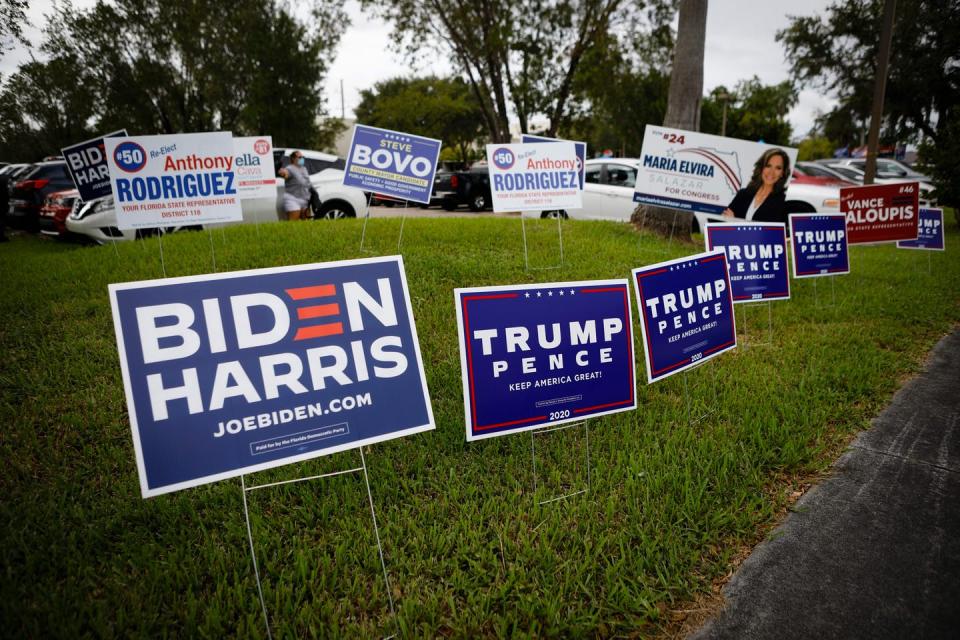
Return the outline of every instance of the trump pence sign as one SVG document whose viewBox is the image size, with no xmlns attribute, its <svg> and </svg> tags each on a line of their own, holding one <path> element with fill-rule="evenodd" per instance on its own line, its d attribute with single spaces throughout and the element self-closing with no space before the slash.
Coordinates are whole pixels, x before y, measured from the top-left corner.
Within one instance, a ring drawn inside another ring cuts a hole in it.
<svg viewBox="0 0 960 640">
<path fill-rule="evenodd" d="M 917 240 L 900 241 L 896 244 L 898 248 L 944 251 L 945 247 L 943 220 L 943 209 L 935 209 L 919 208 L 918 235 Z"/>
<path fill-rule="evenodd" d="M 531 429 L 546 424 L 559 424 L 635 408 L 634 361 L 631 314 L 627 280 L 612 280 L 455 289 L 466 423 L 466 438 L 470 441 Z"/>
<path fill-rule="evenodd" d="M 848 246 L 846 234 L 846 217 L 842 214 L 794 214 L 790 215 L 792 250 L 792 259 L 795 278 L 816 277 L 850 273 Z"/>
<path fill-rule="evenodd" d="M 238 191 L 233 138 L 229 132 L 104 138 L 105 148 L 114 198 L 118 229 L 129 229 L 225 222 L 242 220 L 242 211 Z"/>
<path fill-rule="evenodd" d="M 919 187 L 918 183 L 899 183 L 897 184 L 879 184 L 844 188 L 840 189 L 841 211 L 846 217 L 848 244 L 865 244 L 891 242 L 902 240 L 915 240 L 918 235 L 918 211 Z"/>
<path fill-rule="evenodd" d="M 400 132 L 356 124 L 343 177 L 343 184 L 374 193 L 429 204 L 433 186 L 441 144 L 440 140 Z"/>
<path fill-rule="evenodd" d="M 733 302 L 726 258 L 722 252 L 712 252 L 663 262 L 633 270 L 645 349 L 648 382 L 652 383 L 689 368 L 736 347 L 737 342 Z"/>
<path fill-rule="evenodd" d="M 705 231 L 706 251 L 721 250 L 725 253 L 730 274 L 731 292 L 735 303 L 755 301 L 789 299 L 790 295 L 786 245 L 785 225 L 781 223 L 765 223 L 737 222 L 736 224 L 726 223 L 707 223 Z"/>
<path fill-rule="evenodd" d="M 111 302 L 142 493 L 148 497 L 432 429 L 434 423 L 402 261 L 396 256 L 109 285 Z"/>
</svg>

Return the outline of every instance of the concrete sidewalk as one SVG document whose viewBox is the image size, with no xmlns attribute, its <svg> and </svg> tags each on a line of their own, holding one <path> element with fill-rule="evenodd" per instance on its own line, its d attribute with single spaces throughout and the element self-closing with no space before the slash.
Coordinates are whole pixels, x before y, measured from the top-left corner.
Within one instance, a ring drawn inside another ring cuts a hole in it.
<svg viewBox="0 0 960 640">
<path fill-rule="evenodd" d="M 924 372 L 897 392 L 891 404 L 836 463 L 831 477 L 807 493 L 780 527 L 756 548 L 725 588 L 726 608 L 691 637 L 696 640 L 718 639 L 867 638 L 960 638 L 960 426 L 960 330 L 941 340 L 933 351 Z"/>
</svg>

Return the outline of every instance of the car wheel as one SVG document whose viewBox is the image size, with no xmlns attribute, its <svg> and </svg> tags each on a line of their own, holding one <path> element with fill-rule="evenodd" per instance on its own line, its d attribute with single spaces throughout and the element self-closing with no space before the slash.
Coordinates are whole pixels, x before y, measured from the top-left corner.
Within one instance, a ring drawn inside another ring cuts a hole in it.
<svg viewBox="0 0 960 640">
<path fill-rule="evenodd" d="M 541 214 L 541 219 L 554 219 L 558 218 L 563 219 L 568 219 L 568 213 L 564 210 L 551 210 L 547 211 L 543 211 Z"/>
<path fill-rule="evenodd" d="M 356 213 L 350 205 L 342 201 L 327 201 L 321 205 L 316 218 L 331 219 L 336 219 L 356 217 Z"/>
<path fill-rule="evenodd" d="M 479 192 L 472 195 L 469 201 L 469 207 L 472 212 L 479 212 L 484 210 L 488 207 L 487 198 L 484 192 Z"/>
</svg>

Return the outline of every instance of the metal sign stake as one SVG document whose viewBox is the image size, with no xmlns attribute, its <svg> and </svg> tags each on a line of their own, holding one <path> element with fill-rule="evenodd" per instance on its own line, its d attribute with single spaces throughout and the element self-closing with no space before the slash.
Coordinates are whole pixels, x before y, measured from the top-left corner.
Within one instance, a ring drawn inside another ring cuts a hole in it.
<svg viewBox="0 0 960 640">
<path fill-rule="evenodd" d="M 687 423 L 688 427 L 692 427 L 717 411 L 717 407 L 719 406 L 717 388 L 715 382 L 711 386 L 714 391 L 713 401 L 711 404 L 712 408 L 708 410 L 695 419 L 691 418 L 692 394 L 689 389 L 688 376 L 690 372 L 700 368 L 706 363 L 704 362 L 683 371 L 683 381 L 685 402 Z"/>
<path fill-rule="evenodd" d="M 533 479 L 533 499 L 536 501 L 537 485 L 537 476 L 535 446 L 535 438 L 536 436 L 564 430 L 574 427 L 584 427 L 585 431 L 585 454 L 586 462 L 587 484 L 586 488 L 575 491 L 562 495 L 536 502 L 538 506 L 558 501 L 578 495 L 588 493 L 592 487 L 592 480 L 590 459 L 589 438 L 589 421 L 585 421 L 580 422 L 576 422 L 556 427 L 531 430 L 531 447 Z"/>
<path fill-rule="evenodd" d="M 165 266 L 164 256 L 162 242 L 163 229 L 158 227 L 157 232 L 158 242 L 159 248 L 159 252 L 163 277 L 167 277 Z"/>
<path fill-rule="evenodd" d="M 404 200 L 404 208 L 403 212 L 401 216 L 401 225 L 398 240 L 397 247 L 398 253 L 401 248 L 402 239 L 406 215 L 406 210 L 408 205 L 408 201 Z"/>
<path fill-rule="evenodd" d="M 525 219 L 521 212 L 521 225 L 524 250 L 524 254 L 525 270 L 529 271 L 540 270 L 550 270 L 563 268 L 564 262 L 564 257 L 562 231 L 562 224 L 561 226 L 562 215 L 558 212 L 556 217 L 557 221 L 557 225 L 559 248 L 560 263 L 557 265 L 541 267 L 535 267 L 531 268 L 529 264 L 527 235 L 525 228 Z"/>
<path fill-rule="evenodd" d="M 373 253 L 373 251 L 364 248 L 366 231 L 367 225 L 371 216 L 370 207 L 373 193 L 369 191 L 367 201 L 367 210 L 363 225 L 361 239 L 360 248 L 360 252 Z"/>
<path fill-rule="evenodd" d="M 212 263 L 212 270 L 215 274 L 217 271 L 216 260 L 214 243 L 213 239 L 212 228 L 208 227 L 208 237 L 210 246 Z"/>
</svg>

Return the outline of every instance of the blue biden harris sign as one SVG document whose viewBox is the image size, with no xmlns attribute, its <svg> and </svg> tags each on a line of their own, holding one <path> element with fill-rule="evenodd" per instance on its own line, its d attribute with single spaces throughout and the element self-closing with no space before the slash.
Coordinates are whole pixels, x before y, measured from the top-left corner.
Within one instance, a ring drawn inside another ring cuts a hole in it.
<svg viewBox="0 0 960 640">
<path fill-rule="evenodd" d="M 633 337 L 627 280 L 616 280 L 455 289 L 463 383 L 467 441 L 471 441 L 530 429 L 546 424 L 558 424 L 635 408 Z"/>
<path fill-rule="evenodd" d="M 389 130 L 362 125 L 355 125 L 350 150 L 344 172 L 343 184 L 374 193 L 429 204 L 441 145 L 440 140 Z"/>
<path fill-rule="evenodd" d="M 149 497 L 431 429 L 434 423 L 401 257 L 388 257 L 109 285 L 115 329 L 143 496 Z"/>
<path fill-rule="evenodd" d="M 726 259 L 722 252 L 700 254 L 664 262 L 633 270 L 645 349 L 648 382 L 652 383 L 689 368 L 736 347 L 736 330 L 730 282 Z"/>
</svg>

